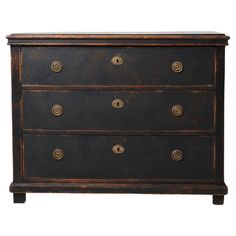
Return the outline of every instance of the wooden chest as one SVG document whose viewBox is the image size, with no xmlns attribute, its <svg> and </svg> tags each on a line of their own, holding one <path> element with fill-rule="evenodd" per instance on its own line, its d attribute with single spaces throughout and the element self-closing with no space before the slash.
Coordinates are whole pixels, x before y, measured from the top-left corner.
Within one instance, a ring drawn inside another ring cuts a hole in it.
<svg viewBox="0 0 236 236">
<path fill-rule="evenodd" d="M 14 202 L 25 202 L 26 192 L 86 192 L 185 194 L 213 194 L 213 204 L 223 204 L 224 196 L 227 192 L 223 174 L 224 135 L 224 53 L 229 37 L 218 33 L 160 33 L 156 34 L 13 34 L 7 37 L 11 47 L 12 69 L 13 148 L 14 177 L 10 189 L 14 196 Z"/>
</svg>

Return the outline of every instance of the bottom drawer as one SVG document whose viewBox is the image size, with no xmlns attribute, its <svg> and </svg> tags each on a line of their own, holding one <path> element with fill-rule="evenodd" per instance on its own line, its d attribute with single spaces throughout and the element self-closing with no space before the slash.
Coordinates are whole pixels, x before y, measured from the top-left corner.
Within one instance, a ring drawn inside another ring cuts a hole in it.
<svg viewBox="0 0 236 236">
<path fill-rule="evenodd" d="M 26 134 L 24 137 L 24 178 L 33 180 L 34 177 L 47 178 L 61 178 L 65 179 L 70 178 L 120 178 L 118 179 L 127 178 L 177 179 L 196 180 L 208 180 L 213 178 L 213 166 L 214 159 L 213 157 L 214 137 L 208 136 L 111 136 L 68 135 L 36 135 Z"/>
</svg>

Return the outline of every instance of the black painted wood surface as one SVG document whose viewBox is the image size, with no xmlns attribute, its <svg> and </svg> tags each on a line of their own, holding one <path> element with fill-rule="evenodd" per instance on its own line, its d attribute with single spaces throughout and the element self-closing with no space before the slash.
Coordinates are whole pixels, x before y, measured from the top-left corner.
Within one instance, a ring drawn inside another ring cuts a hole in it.
<svg viewBox="0 0 236 236">
<path fill-rule="evenodd" d="M 56 85 L 137 85 L 155 85 L 159 84 L 184 85 L 209 85 L 214 84 L 214 80 L 212 76 L 214 68 L 214 47 L 177 47 L 167 47 L 169 48 L 160 47 L 83 47 L 24 47 L 22 51 L 23 62 L 22 67 L 22 76 L 23 84 Z M 182 61 L 184 64 L 184 70 L 180 73 L 176 73 L 172 71 L 171 66 L 174 61 Z M 60 73 L 54 73 L 51 69 L 51 63 L 54 61 L 60 61 L 64 67 Z M 115 56 L 121 56 L 124 61 L 122 65 L 113 65 L 110 60 Z"/>
<path fill-rule="evenodd" d="M 187 92 L 162 92 L 158 91 L 152 92 L 128 92 L 88 91 L 50 91 L 45 92 L 37 91 L 23 91 L 23 98 L 24 116 L 24 129 L 75 130 L 133 130 L 207 130 L 214 131 L 214 113 L 215 109 L 214 104 L 214 92 L 201 92 L 197 91 Z M 172 107 L 177 104 L 181 105 L 184 108 L 183 115 L 176 117 L 172 114 Z M 51 109 L 56 104 L 63 106 L 63 114 L 57 117 L 52 114 Z M 116 99 L 121 99 L 124 103 L 124 107 L 120 108 L 113 108 L 111 102 Z"/>
<path fill-rule="evenodd" d="M 24 140 L 25 146 L 24 151 L 25 155 L 24 168 L 24 177 L 59 178 L 133 178 L 153 178 L 174 179 L 197 180 L 206 180 L 213 179 L 214 175 L 214 158 L 213 151 L 214 137 L 173 136 L 169 137 L 165 136 L 130 136 L 93 136 L 87 135 L 83 136 L 75 135 L 65 135 L 61 136 L 55 135 L 24 135 Z M 183 159 L 179 161 L 172 160 L 171 154 L 174 149 L 180 149 L 183 153 Z M 64 157 L 60 160 L 54 160 L 52 153 L 55 148 L 61 148 L 64 152 Z M 125 149 L 124 153 L 120 154 L 116 154 L 112 152 L 112 147 L 117 144 L 122 145 Z"/>
<path fill-rule="evenodd" d="M 98 192 L 131 193 L 212 194 L 214 204 L 223 204 L 224 196 L 228 192 L 224 180 L 224 48 L 228 43 L 229 36 L 217 33 L 191 33 L 179 33 L 167 34 L 14 34 L 7 37 L 11 46 L 12 66 L 13 151 L 13 181 L 9 189 L 14 195 L 14 202 L 22 203 L 26 200 L 25 192 Z M 172 161 L 170 154 L 173 149 L 182 149 L 184 156 L 180 162 Z M 175 117 L 171 114 L 171 107 L 177 104 L 182 105 L 184 110 L 183 116 Z M 63 105 L 63 116 L 55 117 L 51 114 L 51 107 L 55 104 Z M 52 151 L 56 148 L 63 148 L 65 157 L 59 161 L 52 159 Z M 180 73 L 173 72 L 171 68 L 172 63 L 178 60 L 184 64 L 184 70 Z M 61 61 L 63 68 L 60 73 L 51 72 L 51 63 L 55 60 Z M 111 149 L 116 143 L 125 146 L 125 153 L 118 155 L 114 154 Z M 114 109 L 111 105 L 112 100 L 117 98 L 122 99 L 125 105 L 122 109 Z M 121 55 L 125 62 L 119 66 L 114 66 L 111 62 L 111 57 Z"/>
</svg>

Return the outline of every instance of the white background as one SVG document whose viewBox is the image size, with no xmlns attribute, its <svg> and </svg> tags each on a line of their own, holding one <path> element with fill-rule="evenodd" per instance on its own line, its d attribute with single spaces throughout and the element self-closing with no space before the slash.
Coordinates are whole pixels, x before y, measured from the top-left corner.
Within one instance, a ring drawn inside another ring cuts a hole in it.
<svg viewBox="0 0 236 236">
<path fill-rule="evenodd" d="M 0 0 L 0 80 L 1 84 L 0 115 L 0 208 L 0 236 L 15 235 L 19 236 L 66 235 L 100 235 L 104 236 L 129 235 L 179 235 L 183 236 L 188 235 L 196 236 L 203 235 L 236 235 L 236 158 L 235 154 L 236 112 L 236 64 L 235 57 L 236 47 L 235 12 L 234 1 L 204 0 L 192 1 L 188 0 L 168 1 L 160 0 L 151 1 L 105 0 L 95 1 L 88 0 L 78 1 L 69 0 L 65 1 L 55 0 L 40 1 L 12 0 Z M 230 46 L 226 48 L 226 93 L 225 126 L 225 181 L 229 188 L 229 193 L 226 197 L 224 206 L 213 206 L 211 196 L 175 195 L 165 195 L 79 194 L 28 194 L 26 204 L 12 204 L 12 195 L 8 190 L 9 185 L 12 180 L 11 111 L 10 62 L 10 49 L 5 38 L 6 34 L 21 32 L 101 32 L 170 31 L 183 31 L 207 30 L 223 32 L 231 36 Z"/>
</svg>

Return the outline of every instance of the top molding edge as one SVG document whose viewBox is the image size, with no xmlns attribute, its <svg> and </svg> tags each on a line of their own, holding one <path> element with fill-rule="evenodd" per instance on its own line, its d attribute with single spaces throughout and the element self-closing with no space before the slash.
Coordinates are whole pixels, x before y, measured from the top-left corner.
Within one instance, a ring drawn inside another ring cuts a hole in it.
<svg viewBox="0 0 236 236">
<path fill-rule="evenodd" d="M 180 33 L 172 32 L 170 33 L 145 33 L 133 34 L 129 33 L 105 34 L 93 34 L 95 33 L 87 34 L 77 33 L 65 34 L 40 34 L 12 34 L 7 36 L 8 44 L 13 45 L 45 45 L 49 44 L 54 45 L 61 45 L 59 44 L 68 45 L 81 45 L 85 44 L 89 45 L 98 44 L 108 44 L 110 43 L 115 45 L 126 44 L 143 44 L 147 43 L 155 45 L 178 44 L 190 44 L 216 45 L 223 46 L 228 45 L 228 41 L 230 37 L 223 34 L 218 33 L 214 32 L 209 33 L 209 32 L 200 33 L 188 32 Z M 120 40 L 126 40 L 122 42 Z"/>
</svg>

